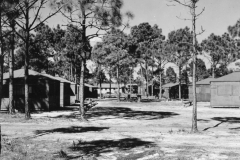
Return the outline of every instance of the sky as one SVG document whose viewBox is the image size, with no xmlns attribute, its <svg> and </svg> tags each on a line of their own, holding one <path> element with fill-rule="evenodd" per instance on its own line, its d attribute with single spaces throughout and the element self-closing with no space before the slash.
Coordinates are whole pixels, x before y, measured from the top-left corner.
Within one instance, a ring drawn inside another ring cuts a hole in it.
<svg viewBox="0 0 240 160">
<path fill-rule="evenodd" d="M 130 22 L 130 26 L 139 25 L 140 23 L 147 22 L 152 25 L 157 24 L 162 30 L 164 35 L 167 37 L 168 33 L 174 30 L 188 26 L 191 29 L 191 21 L 182 20 L 190 18 L 189 9 L 176 3 L 171 2 L 168 0 L 123 0 L 124 4 L 122 9 L 122 13 L 129 11 L 133 13 L 134 17 Z M 221 35 L 227 31 L 228 26 L 235 24 L 240 17 L 240 0 L 199 0 L 197 9 L 197 13 L 200 13 L 205 7 L 205 10 L 202 14 L 197 21 L 197 26 L 196 28 L 197 32 L 201 32 L 201 27 L 206 31 L 197 37 L 198 41 L 200 42 L 208 37 L 212 33 L 217 35 Z M 52 18 L 48 21 L 49 27 L 54 27 L 58 24 L 66 24 L 67 22 L 60 14 Z M 91 44 L 94 45 L 100 39 L 97 38 L 93 39 Z M 206 59 L 203 58 L 208 69 L 210 67 L 210 63 L 208 63 Z M 125 32 L 129 33 L 131 29 L 126 29 Z"/>
<path fill-rule="evenodd" d="M 191 21 L 181 20 L 184 18 L 191 18 L 189 11 L 186 7 L 181 6 L 176 3 L 172 3 L 167 0 L 124 0 L 124 6 L 123 10 L 128 10 L 132 12 L 135 16 L 131 23 L 132 26 L 137 25 L 143 22 L 149 22 L 151 25 L 156 24 L 163 30 L 164 35 L 166 35 L 170 32 L 177 29 L 187 26 L 191 28 Z M 197 31 L 201 31 L 201 25 L 205 31 L 202 35 L 198 36 L 198 40 L 201 41 L 206 38 L 212 33 L 220 35 L 227 31 L 227 27 L 230 25 L 234 25 L 240 17 L 240 0 L 200 0 L 198 6 L 197 10 L 198 14 L 205 6 L 205 10 L 202 14 L 197 21 Z M 176 6 L 167 6 L 170 5 L 175 5 Z M 177 16 L 181 18 L 180 20 Z"/>
<path fill-rule="evenodd" d="M 124 4 L 122 9 L 122 13 L 129 11 L 134 14 L 134 19 L 130 21 L 130 26 L 139 25 L 140 23 L 147 22 L 152 25 L 157 24 L 163 31 L 163 35 L 167 36 L 169 32 L 187 26 L 191 28 L 191 21 L 181 20 L 184 18 L 191 18 L 189 11 L 186 7 L 181 6 L 177 3 L 169 2 L 169 0 L 123 0 Z M 221 35 L 226 32 L 229 25 L 234 25 L 240 17 L 240 0 L 199 0 L 198 5 L 197 12 L 199 12 L 204 8 L 206 9 L 197 21 L 197 31 L 201 31 L 201 27 L 206 31 L 197 37 L 199 42 L 208 37 L 212 33 L 219 35 Z M 59 24 L 66 24 L 67 20 L 66 22 L 60 14 L 52 18 L 48 22 L 48 24 L 53 27 Z M 129 28 L 128 30 L 125 30 L 126 34 L 130 32 Z M 177 16 L 181 18 L 180 20 Z"/>
</svg>

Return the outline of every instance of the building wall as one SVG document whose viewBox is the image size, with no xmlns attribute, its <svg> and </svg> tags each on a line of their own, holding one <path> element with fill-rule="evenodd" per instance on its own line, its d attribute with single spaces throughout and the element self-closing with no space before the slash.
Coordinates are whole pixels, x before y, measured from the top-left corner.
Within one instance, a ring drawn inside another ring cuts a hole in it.
<svg viewBox="0 0 240 160">
<path fill-rule="evenodd" d="M 84 90 L 85 88 L 85 98 L 98 98 L 97 88 L 94 88 L 85 86 Z"/>
<path fill-rule="evenodd" d="M 70 87 L 73 94 L 74 95 L 70 95 L 70 102 L 71 106 L 73 103 L 74 105 L 77 98 L 76 95 L 77 97 L 77 91 L 76 93 L 77 90 L 76 89 L 77 85 L 75 84 L 71 84 Z"/>
<path fill-rule="evenodd" d="M 49 88 L 50 86 L 49 95 L 49 102 L 50 110 L 58 109 L 60 105 L 60 82 L 58 81 L 53 81 L 53 80 L 49 82 Z"/>
<path fill-rule="evenodd" d="M 197 103 L 198 102 L 210 102 L 211 96 L 210 85 L 196 85 Z M 189 86 L 189 99 L 192 100 L 193 100 L 193 90 L 192 86 Z"/>
<path fill-rule="evenodd" d="M 64 83 L 64 94 L 63 92 L 64 96 L 64 106 L 66 106 L 74 104 L 75 102 L 76 97 L 75 96 L 75 85 L 72 86 L 70 83 Z"/>
<path fill-rule="evenodd" d="M 240 107 L 240 82 L 211 82 L 211 106 L 214 107 Z"/>
<path fill-rule="evenodd" d="M 9 98 L 2 98 L 1 106 L 0 110 L 8 110 L 9 102 Z"/>
<path fill-rule="evenodd" d="M 29 81 L 29 104 L 30 110 L 48 110 L 50 109 L 49 102 L 49 81 L 45 79 L 36 79 L 30 78 Z M 24 103 L 25 105 L 24 96 L 24 88 L 23 79 L 19 79 L 21 78 L 17 79 L 14 79 L 14 84 L 13 88 L 14 96 L 14 104 L 16 109 L 22 112 L 24 112 Z M 10 81 L 6 80 L 4 82 L 4 88 L 3 92 L 5 93 L 3 98 L 2 105 L 1 109 L 8 109 L 9 103 L 9 82 Z"/>
<path fill-rule="evenodd" d="M 153 91 L 152 93 L 152 86 L 149 86 L 148 88 L 149 94 L 147 95 L 155 96 L 158 97 L 159 95 L 159 86 L 155 85 L 154 84 Z M 152 94 L 153 92 L 153 95 Z"/>
<path fill-rule="evenodd" d="M 29 80 L 29 105 L 31 110 L 44 110 L 46 111 L 59 109 L 62 100 L 63 104 L 64 105 L 68 105 L 73 103 L 73 100 L 75 104 L 75 88 L 72 88 L 69 83 L 63 83 L 63 86 L 64 90 L 61 90 L 61 84 L 58 80 L 54 80 L 42 77 L 31 77 Z M 15 78 L 14 81 L 14 100 L 15 108 L 20 111 L 24 113 L 24 82 L 23 78 Z M 9 103 L 9 84 L 8 80 L 4 80 L 3 82 L 4 84 L 4 88 L 3 92 L 5 93 L 2 101 L 1 110 L 5 110 L 8 109 Z M 61 98 L 61 94 L 64 99 L 63 101 Z M 61 91 L 65 91 L 62 94 Z"/>
<path fill-rule="evenodd" d="M 179 85 L 174 86 L 169 88 L 164 88 L 163 95 L 164 98 L 177 99 L 179 98 Z M 182 84 L 181 87 L 181 98 L 183 99 L 187 99 L 189 98 L 188 94 L 189 96 L 188 90 L 188 86 L 186 84 Z"/>
<path fill-rule="evenodd" d="M 101 91 L 102 94 L 104 94 L 108 92 L 110 92 L 110 88 L 102 88 Z M 117 93 L 118 91 L 118 89 L 116 88 L 111 88 L 111 93 Z M 100 94 L 100 90 L 98 87 L 97 91 L 98 95 Z M 123 93 L 123 89 L 121 87 L 120 89 L 120 93 Z"/>
</svg>

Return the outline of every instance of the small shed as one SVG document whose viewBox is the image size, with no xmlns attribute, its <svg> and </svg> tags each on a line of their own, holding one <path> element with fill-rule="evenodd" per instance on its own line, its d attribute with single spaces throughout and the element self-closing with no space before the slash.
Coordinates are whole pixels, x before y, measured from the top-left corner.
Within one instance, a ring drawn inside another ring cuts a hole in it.
<svg viewBox="0 0 240 160">
<path fill-rule="evenodd" d="M 216 78 L 206 78 L 208 79 L 204 79 L 200 81 L 196 82 L 196 88 L 197 102 L 210 102 L 211 96 L 210 82 Z M 190 84 L 189 87 L 189 92 L 188 90 L 189 95 L 189 99 L 193 100 L 193 91 L 192 84 Z"/>
<path fill-rule="evenodd" d="M 169 83 L 162 86 L 162 93 L 163 97 L 167 98 L 168 99 L 178 99 L 179 97 L 179 83 Z M 188 86 L 185 84 L 181 84 L 181 98 L 184 99 L 188 99 Z"/>
<path fill-rule="evenodd" d="M 211 107 L 240 107 L 240 72 L 234 72 L 232 73 L 227 75 L 216 79 L 211 81 L 211 99 L 210 103 Z"/>
</svg>

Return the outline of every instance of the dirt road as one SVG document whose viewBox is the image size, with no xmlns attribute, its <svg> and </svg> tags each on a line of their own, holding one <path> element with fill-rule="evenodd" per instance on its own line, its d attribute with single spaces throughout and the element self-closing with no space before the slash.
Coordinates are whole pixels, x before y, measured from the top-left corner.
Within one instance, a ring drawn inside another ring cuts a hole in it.
<svg viewBox="0 0 240 160">
<path fill-rule="evenodd" d="M 80 122 L 78 119 L 78 111 L 66 111 L 50 112 L 38 114 L 32 114 L 33 119 L 28 121 L 23 120 L 23 115 L 17 115 L 9 118 L 10 115 L 0 114 L 0 121 L 2 126 L 3 138 L 7 140 L 19 139 L 19 143 L 23 143 L 25 148 L 21 156 L 27 159 L 80 159 L 80 157 L 87 159 L 112 160 L 116 159 L 120 160 L 129 159 L 149 160 L 168 159 L 240 159 L 240 109 L 224 109 L 204 107 L 208 104 L 199 105 L 198 110 L 198 124 L 199 134 L 191 134 L 191 117 L 192 107 L 183 107 L 182 103 L 174 102 L 131 103 L 126 102 L 102 101 L 87 114 L 88 122 Z M 10 152 L 7 148 L 2 157 L 8 160 Z M 16 151 L 16 155 L 21 154 Z"/>
</svg>

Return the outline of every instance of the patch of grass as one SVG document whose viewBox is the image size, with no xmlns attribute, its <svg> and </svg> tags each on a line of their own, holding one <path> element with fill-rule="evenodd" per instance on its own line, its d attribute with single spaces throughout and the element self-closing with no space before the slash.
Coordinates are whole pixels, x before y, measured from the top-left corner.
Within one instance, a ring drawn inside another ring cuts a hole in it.
<svg viewBox="0 0 240 160">
<path fill-rule="evenodd" d="M 56 159 L 55 155 L 54 157 L 54 153 L 55 151 L 55 154 L 57 149 L 67 145 L 65 143 L 63 144 L 56 143 L 43 141 L 35 141 L 24 138 L 20 138 L 10 139 L 6 137 L 3 137 L 2 147 L 2 154 L 0 159 L 3 160 L 45 160 Z M 56 154 L 58 155 L 57 159 L 61 160 L 62 159 L 66 159 L 64 156 L 63 151 Z"/>
<path fill-rule="evenodd" d="M 62 150 L 61 150 L 57 153 L 60 158 L 67 158 L 68 157 L 66 152 L 65 152 Z"/>
<path fill-rule="evenodd" d="M 176 147 L 181 150 L 178 150 L 176 151 L 177 155 L 177 157 L 184 159 L 183 160 L 187 159 L 186 160 L 190 159 L 191 160 L 192 158 L 193 157 L 199 159 L 203 159 L 201 158 L 205 159 L 202 157 L 206 157 L 208 155 L 208 151 L 202 148 L 196 147 L 195 146 L 186 144 L 186 145 Z"/>
<path fill-rule="evenodd" d="M 240 156 L 240 154 L 239 153 L 231 152 L 233 151 L 229 152 L 223 152 L 219 154 L 221 155 L 225 155 L 229 157 L 227 158 L 239 158 Z"/>
<path fill-rule="evenodd" d="M 155 157 L 156 153 L 158 155 L 157 157 L 158 159 L 162 157 L 163 153 L 161 150 L 161 152 L 157 150 L 146 150 L 148 151 L 144 151 L 139 153 L 131 153 L 125 156 L 121 156 L 116 159 L 119 160 L 136 160 L 140 158 L 148 157 L 149 156 L 154 155 L 155 158 L 156 156 Z"/>
<path fill-rule="evenodd" d="M 179 133 L 188 133 L 184 128 L 182 129 L 180 129 L 176 132 Z"/>
<path fill-rule="evenodd" d="M 171 130 L 168 131 L 169 134 L 172 134 L 173 132 L 172 128 Z"/>
</svg>

